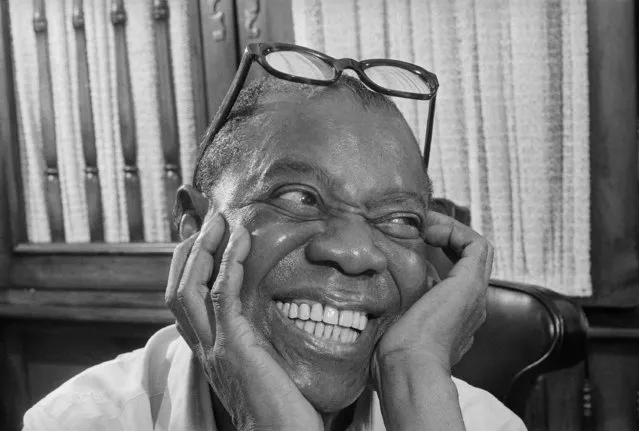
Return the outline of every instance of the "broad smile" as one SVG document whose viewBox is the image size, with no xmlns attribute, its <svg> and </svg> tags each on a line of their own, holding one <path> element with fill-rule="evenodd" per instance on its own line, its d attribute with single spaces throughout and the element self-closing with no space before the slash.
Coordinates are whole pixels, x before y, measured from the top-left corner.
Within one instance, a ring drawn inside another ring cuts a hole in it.
<svg viewBox="0 0 639 431">
<path fill-rule="evenodd" d="M 319 355 L 335 359 L 366 360 L 371 353 L 373 341 L 374 325 L 367 314 L 361 311 L 335 308 L 331 306 L 306 299 L 290 299 L 285 301 L 272 301 L 273 311 L 277 317 L 274 321 L 275 331 L 288 346 L 298 346 L 296 350 L 301 351 L 310 350 Z"/>
<path fill-rule="evenodd" d="M 301 300 L 297 301 L 284 302 L 278 301 L 276 305 L 283 315 L 293 322 L 299 328 L 318 339 L 327 340 L 349 344 L 355 343 L 362 331 L 366 328 L 368 320 L 367 314 L 356 310 L 339 310 L 329 305 L 326 305 L 316 302 Z"/>
</svg>

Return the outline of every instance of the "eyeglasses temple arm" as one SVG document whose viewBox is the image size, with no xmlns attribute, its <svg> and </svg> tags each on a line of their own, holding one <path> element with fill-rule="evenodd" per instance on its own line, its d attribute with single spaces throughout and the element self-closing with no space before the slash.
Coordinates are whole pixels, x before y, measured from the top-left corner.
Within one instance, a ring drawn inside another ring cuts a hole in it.
<svg viewBox="0 0 639 431">
<path fill-rule="evenodd" d="M 196 171 L 194 174 L 194 183 L 200 162 L 208 147 L 223 126 L 227 119 L 243 86 L 250 69 L 254 56 L 252 53 L 247 50 L 244 53 L 240 61 L 237 72 L 208 129 L 204 138 L 200 152 L 196 161 Z"/>
<path fill-rule="evenodd" d="M 430 106 L 428 115 L 426 132 L 424 148 L 423 154 L 423 158 L 424 168 L 427 170 L 429 164 L 431 145 L 432 136 L 434 119 L 435 108 L 436 102 L 436 94 L 430 99 Z"/>
</svg>

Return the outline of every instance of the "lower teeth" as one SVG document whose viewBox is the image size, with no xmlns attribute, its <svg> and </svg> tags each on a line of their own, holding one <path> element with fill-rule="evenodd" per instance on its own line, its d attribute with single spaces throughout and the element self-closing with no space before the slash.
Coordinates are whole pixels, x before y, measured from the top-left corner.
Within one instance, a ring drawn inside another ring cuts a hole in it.
<svg viewBox="0 0 639 431">
<path fill-rule="evenodd" d="M 335 325 L 324 324 L 323 322 L 316 322 L 311 320 L 289 319 L 294 321 L 296 326 L 317 338 L 324 339 L 330 339 L 335 341 L 339 341 L 343 343 L 352 343 L 356 341 L 360 333 L 352 329 Z"/>
</svg>

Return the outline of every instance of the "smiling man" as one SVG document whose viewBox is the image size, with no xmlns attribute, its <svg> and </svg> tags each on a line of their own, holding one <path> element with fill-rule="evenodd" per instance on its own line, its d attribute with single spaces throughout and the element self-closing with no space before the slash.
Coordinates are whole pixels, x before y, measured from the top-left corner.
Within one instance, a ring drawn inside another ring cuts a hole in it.
<svg viewBox="0 0 639 431">
<path fill-rule="evenodd" d="M 343 76 L 328 86 L 307 85 L 268 77 L 245 86 L 219 130 L 205 139 L 193 186 L 184 186 L 177 195 L 176 216 L 182 241 L 174 253 L 167 288 L 167 302 L 178 322 L 153 336 L 146 347 L 85 371 L 45 398 L 25 415 L 25 429 L 248 430 L 524 430 L 520 420 L 490 395 L 451 377 L 451 368 L 471 345 L 473 335 L 485 316 L 485 293 L 492 263 L 492 250 L 486 239 L 452 219 L 429 211 L 431 189 L 416 140 L 399 111 L 387 97 L 372 91 L 355 78 Z M 428 247 L 444 247 L 457 263 L 442 281 L 428 262 Z"/>
</svg>

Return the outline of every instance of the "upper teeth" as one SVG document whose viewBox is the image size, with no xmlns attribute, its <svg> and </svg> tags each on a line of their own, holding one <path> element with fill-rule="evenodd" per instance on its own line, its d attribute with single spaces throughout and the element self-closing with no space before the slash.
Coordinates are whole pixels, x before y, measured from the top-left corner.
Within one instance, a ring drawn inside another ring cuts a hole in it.
<svg viewBox="0 0 639 431">
<path fill-rule="evenodd" d="M 349 310 L 339 310 L 328 305 L 324 306 L 319 303 L 312 303 L 302 302 L 298 303 L 292 302 L 283 302 L 279 301 L 275 304 L 285 315 L 292 319 L 311 320 L 318 322 L 324 322 L 325 324 L 336 325 L 348 328 L 353 328 L 362 331 L 365 329 L 368 319 L 365 313 Z"/>
</svg>

